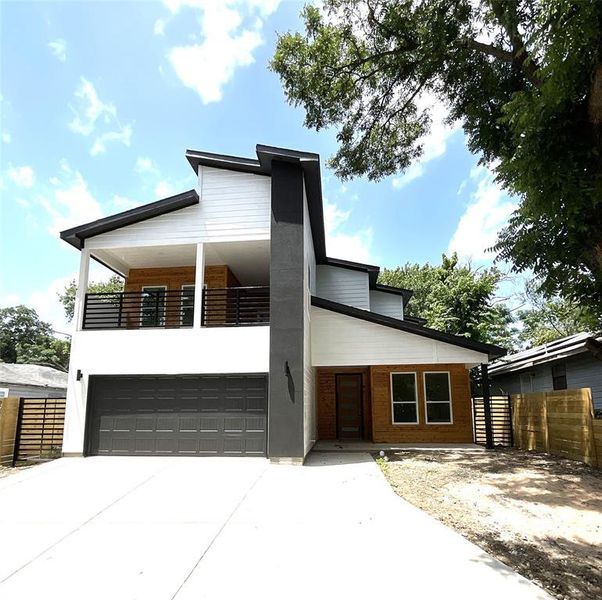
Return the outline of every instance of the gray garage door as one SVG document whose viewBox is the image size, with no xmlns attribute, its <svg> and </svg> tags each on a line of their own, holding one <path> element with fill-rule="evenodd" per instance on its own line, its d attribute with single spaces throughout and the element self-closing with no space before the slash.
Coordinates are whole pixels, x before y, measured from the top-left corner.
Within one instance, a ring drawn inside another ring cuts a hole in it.
<svg viewBox="0 0 602 600">
<path fill-rule="evenodd" d="M 233 376 L 90 376 L 87 453 L 94 455 L 172 455 L 195 456 L 203 455 L 264 456 L 266 452 L 267 375 L 239 375 Z"/>
</svg>

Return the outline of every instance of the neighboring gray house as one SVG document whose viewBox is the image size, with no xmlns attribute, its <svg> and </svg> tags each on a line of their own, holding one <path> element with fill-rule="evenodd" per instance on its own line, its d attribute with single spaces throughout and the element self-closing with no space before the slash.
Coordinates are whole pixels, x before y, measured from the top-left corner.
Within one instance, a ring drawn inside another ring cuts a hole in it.
<svg viewBox="0 0 602 600">
<path fill-rule="evenodd" d="M 58 370 L 50 367 L 28 364 L 16 364 L 0 363 L 0 398 L 9 396 L 49 398 L 62 398 L 66 397 L 67 381 L 67 373 Z"/>
<path fill-rule="evenodd" d="M 492 393 L 512 394 L 581 388 L 591 388 L 594 406 L 598 414 L 602 413 L 602 333 L 581 333 L 570 336 L 514 354 L 500 358 L 490 365 L 489 370 L 492 381 Z"/>
</svg>

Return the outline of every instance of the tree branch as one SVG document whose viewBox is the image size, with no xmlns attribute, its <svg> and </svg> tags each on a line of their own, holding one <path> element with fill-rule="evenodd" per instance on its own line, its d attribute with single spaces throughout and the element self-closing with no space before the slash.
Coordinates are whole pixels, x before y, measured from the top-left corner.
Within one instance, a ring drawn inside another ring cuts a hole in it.
<svg viewBox="0 0 602 600">
<path fill-rule="evenodd" d="M 514 59 L 512 52 L 500 48 L 491 44 L 487 44 L 471 39 L 466 40 L 466 45 L 470 48 L 503 61 L 511 63 Z"/>
</svg>

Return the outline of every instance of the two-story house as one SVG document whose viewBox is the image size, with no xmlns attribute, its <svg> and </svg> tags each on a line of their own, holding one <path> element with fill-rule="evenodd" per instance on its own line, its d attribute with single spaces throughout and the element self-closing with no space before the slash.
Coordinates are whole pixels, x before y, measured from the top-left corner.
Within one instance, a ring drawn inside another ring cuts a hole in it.
<svg viewBox="0 0 602 600">
<path fill-rule="evenodd" d="M 199 179 L 196 189 L 61 232 L 62 238 L 81 252 L 63 451 L 65 455 L 251 455 L 300 464 L 317 439 L 363 440 L 386 443 L 419 442 L 472 442 L 469 368 L 504 354 L 502 349 L 424 327 L 419 319 L 404 318 L 404 308 L 413 292 L 377 284 L 379 268 L 326 256 L 319 155 L 257 145 L 257 160 L 188 150 L 186 157 Z M 123 293 L 86 294 L 90 259 L 97 260 L 126 279 Z"/>
</svg>

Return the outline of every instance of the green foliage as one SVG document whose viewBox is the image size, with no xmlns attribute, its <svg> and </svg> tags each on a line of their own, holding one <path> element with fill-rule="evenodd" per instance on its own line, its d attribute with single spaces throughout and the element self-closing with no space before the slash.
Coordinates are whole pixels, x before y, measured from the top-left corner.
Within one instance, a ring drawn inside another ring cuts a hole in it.
<svg viewBox="0 0 602 600">
<path fill-rule="evenodd" d="M 43 343 L 52 333 L 51 325 L 40 320 L 35 310 L 20 305 L 15 307 L 0 309 L 0 358 L 1 362 L 14 363 L 18 360 L 18 348 L 31 344 L 35 345 Z"/>
<path fill-rule="evenodd" d="M 64 370 L 68 369 L 70 342 L 53 337 L 51 324 L 41 321 L 35 310 L 20 305 L 15 307 L 0 309 L 0 361 L 8 363 L 20 363 L 41 364 Z"/>
<path fill-rule="evenodd" d="M 503 275 L 497 268 L 483 269 L 475 269 L 469 264 L 459 264 L 457 254 L 450 256 L 443 255 L 441 265 L 430 265 L 408 264 L 391 270 L 383 269 L 378 282 L 385 284 L 414 290 L 414 295 L 406 307 L 406 315 L 426 318 L 428 327 L 453 334 L 466 336 L 479 341 L 497 344 L 509 349 L 514 347 L 513 337 L 514 331 L 512 314 L 505 304 L 496 302 L 495 295 Z"/>
<path fill-rule="evenodd" d="M 531 347 L 553 341 L 571 335 L 582 332 L 594 332 L 602 329 L 602 309 L 596 314 L 589 309 L 581 306 L 569 300 L 560 298 L 547 298 L 537 292 L 534 285 L 528 285 L 526 291 L 526 300 L 531 307 L 518 312 L 518 317 L 522 322 L 523 326 L 518 336 L 519 341 L 526 347 Z"/>
<path fill-rule="evenodd" d="M 501 258 L 512 261 L 515 271 L 533 270 L 547 296 L 558 294 L 592 307 L 602 305 L 602 2 L 565 0 L 371 0 L 325 0 L 322 7 L 306 6 L 303 11 L 306 32 L 281 34 L 271 66 L 280 76 L 288 101 L 305 109 L 305 125 L 317 129 L 336 127 L 339 147 L 329 163 L 342 178 L 366 175 L 375 180 L 406 169 L 422 152 L 421 139 L 430 126 L 430 106 L 424 99 L 435 98 L 448 105 L 450 121 L 461 121 L 471 150 L 494 168 L 498 182 L 521 202 L 495 246 Z"/>
<path fill-rule="evenodd" d="M 117 275 L 113 275 L 107 281 L 93 282 L 88 283 L 88 293 L 110 293 L 123 291 L 123 279 Z M 60 301 L 64 307 L 66 318 L 70 323 L 74 316 L 75 298 L 77 288 L 75 280 L 72 280 L 65 288 L 63 292 L 58 294 Z"/>
</svg>

